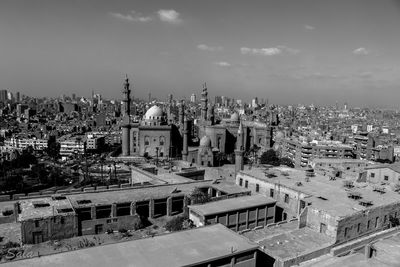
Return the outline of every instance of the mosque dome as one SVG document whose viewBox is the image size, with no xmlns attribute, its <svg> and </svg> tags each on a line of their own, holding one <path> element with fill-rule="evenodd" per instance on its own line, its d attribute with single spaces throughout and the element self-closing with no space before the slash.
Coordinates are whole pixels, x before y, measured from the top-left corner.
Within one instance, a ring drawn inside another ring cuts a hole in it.
<svg viewBox="0 0 400 267">
<path fill-rule="evenodd" d="M 155 105 L 150 108 L 149 108 L 145 114 L 144 119 L 147 120 L 160 120 L 162 118 L 163 114 L 163 112 L 161 108 L 156 105 Z"/>
<path fill-rule="evenodd" d="M 200 143 L 200 147 L 211 147 L 211 139 L 207 136 L 205 136 L 201 138 Z"/>
<path fill-rule="evenodd" d="M 234 112 L 231 116 L 230 121 L 233 122 L 239 122 L 240 121 L 239 114 L 236 112 Z"/>
</svg>

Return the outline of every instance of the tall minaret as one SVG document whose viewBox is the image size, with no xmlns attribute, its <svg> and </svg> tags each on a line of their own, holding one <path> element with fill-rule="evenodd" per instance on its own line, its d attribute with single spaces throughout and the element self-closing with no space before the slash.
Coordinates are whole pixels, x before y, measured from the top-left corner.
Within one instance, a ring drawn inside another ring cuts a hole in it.
<svg viewBox="0 0 400 267">
<path fill-rule="evenodd" d="M 130 97 L 129 80 L 127 76 L 126 74 L 126 76 L 123 93 L 124 97 L 123 102 L 123 122 L 124 122 L 122 126 L 122 155 L 125 156 L 129 156 L 130 154 L 130 131 L 131 127 L 130 122 L 130 104 L 131 100 Z"/>
<path fill-rule="evenodd" d="M 188 126 L 189 122 L 186 116 L 185 116 L 184 120 L 183 137 L 183 142 L 182 159 L 185 161 L 187 161 L 188 153 L 188 137 L 189 131 Z"/>
<path fill-rule="evenodd" d="M 203 121 L 207 121 L 207 117 L 208 101 L 208 95 L 206 83 L 204 83 L 203 86 L 203 90 L 201 94 L 201 118 Z"/>
<path fill-rule="evenodd" d="M 243 139 L 244 135 L 243 128 L 241 120 L 240 123 L 238 131 L 236 146 L 235 155 L 235 177 L 238 172 L 244 169 L 244 157 L 243 159 L 244 153 L 244 141 Z"/>
<path fill-rule="evenodd" d="M 131 91 L 129 87 L 130 86 L 128 78 L 126 74 L 125 84 L 124 82 L 123 97 L 124 95 L 123 104 L 123 116 L 125 116 L 129 117 L 130 115 L 130 108 L 131 100 L 130 95 Z"/>
</svg>

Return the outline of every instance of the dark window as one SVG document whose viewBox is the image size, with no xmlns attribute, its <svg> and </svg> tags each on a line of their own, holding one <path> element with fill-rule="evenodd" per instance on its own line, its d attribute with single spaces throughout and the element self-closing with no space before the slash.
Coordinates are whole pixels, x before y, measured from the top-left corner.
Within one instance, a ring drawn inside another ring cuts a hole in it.
<svg viewBox="0 0 400 267">
<path fill-rule="evenodd" d="M 147 147 L 149 145 L 150 141 L 148 140 L 150 140 L 148 136 L 146 136 L 144 140 L 144 143 Z"/>
<path fill-rule="evenodd" d="M 368 231 L 369 230 L 371 221 L 369 220 L 368 219 L 367 226 Z"/>
<path fill-rule="evenodd" d="M 241 177 L 239 180 L 239 186 L 242 186 L 243 184 L 243 179 Z"/>
<path fill-rule="evenodd" d="M 359 233 L 361 229 L 361 223 L 358 223 L 357 226 L 357 233 Z"/>
<path fill-rule="evenodd" d="M 375 228 L 377 228 L 378 227 L 379 217 L 376 217 L 375 222 Z"/>
<path fill-rule="evenodd" d="M 270 197 L 273 198 L 274 196 L 274 189 L 270 189 Z"/>
<path fill-rule="evenodd" d="M 384 223 L 388 222 L 387 221 L 387 215 L 385 215 L 384 218 Z"/>
<path fill-rule="evenodd" d="M 385 182 L 386 180 L 387 182 L 389 178 L 386 174 L 384 177 Z"/>
<path fill-rule="evenodd" d="M 165 142 L 165 140 L 164 136 L 161 136 L 160 139 L 159 143 L 161 147 L 162 146 L 163 146 Z"/>
<path fill-rule="evenodd" d="M 346 226 L 345 229 L 345 233 L 344 234 L 346 239 L 348 236 L 348 234 L 349 230 Z"/>
<path fill-rule="evenodd" d="M 371 173 L 370 175 L 372 179 L 373 178 L 375 177 L 375 173 Z"/>
<path fill-rule="evenodd" d="M 259 188 L 260 190 L 259 186 L 260 188 L 259 184 L 256 184 L 256 188 L 255 191 L 258 192 L 259 192 Z"/>
<path fill-rule="evenodd" d="M 248 182 L 249 181 L 245 180 L 245 188 L 248 188 Z"/>
<path fill-rule="evenodd" d="M 287 194 L 285 194 L 284 198 L 284 202 L 287 203 L 289 203 L 289 195 Z"/>
<path fill-rule="evenodd" d="M 35 220 L 35 227 L 39 227 L 39 220 Z"/>
<path fill-rule="evenodd" d="M 60 224 L 65 224 L 65 219 L 66 218 L 62 217 L 60 219 Z"/>
</svg>

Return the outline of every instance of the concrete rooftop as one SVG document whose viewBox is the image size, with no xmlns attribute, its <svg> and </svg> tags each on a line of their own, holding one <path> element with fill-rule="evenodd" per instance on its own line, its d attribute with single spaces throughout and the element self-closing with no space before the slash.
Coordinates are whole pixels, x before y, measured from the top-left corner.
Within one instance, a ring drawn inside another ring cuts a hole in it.
<svg viewBox="0 0 400 267">
<path fill-rule="evenodd" d="M 358 201 L 372 201 L 373 205 L 369 208 L 395 203 L 400 201 L 400 194 L 395 192 L 388 186 L 384 186 L 386 190 L 383 194 L 374 191 L 374 185 L 370 185 L 366 183 L 358 183 L 351 179 L 339 178 L 335 180 L 330 180 L 328 176 L 324 176 L 316 173 L 314 177 L 310 177 L 307 183 L 305 179 L 306 175 L 304 170 L 295 169 L 284 167 L 275 167 L 268 170 L 260 168 L 254 168 L 240 172 L 251 176 L 262 181 L 273 183 L 278 187 L 282 185 L 297 191 L 303 193 L 307 196 L 307 201 L 312 202 L 312 207 L 318 209 L 323 210 L 329 213 L 333 216 L 347 216 L 356 212 L 368 209 L 368 208 L 360 205 Z M 349 198 L 348 194 L 352 192 L 361 193 L 362 199 L 356 200 Z M 351 181 L 355 185 L 351 190 L 344 187 L 344 181 Z M 265 173 L 272 173 L 277 177 L 268 178 Z M 297 185 L 300 181 L 301 185 Z"/>
<path fill-rule="evenodd" d="M 219 224 L 215 225 L 177 232 L 151 238 L 142 239 L 114 244 L 100 246 L 79 250 L 24 260 L 5 263 L 4 266 L 32 267 L 37 266 L 45 267 L 49 266 L 94 266 L 98 267 L 107 266 L 111 266 L 115 267 L 120 266 L 155 267 L 166 267 L 185 266 L 210 260 L 247 251 L 257 250 L 258 246 L 223 226 Z"/>
<path fill-rule="evenodd" d="M 284 259 L 289 259 L 324 247 L 328 247 L 333 244 L 334 240 L 326 235 L 316 232 L 313 230 L 306 227 L 305 228 L 297 229 L 298 222 L 296 221 L 270 227 L 265 227 L 261 229 L 244 232 L 242 235 L 252 241 L 257 243 L 265 253 L 275 258 Z"/>
<path fill-rule="evenodd" d="M 218 214 L 222 212 L 227 212 L 235 210 L 245 209 L 263 205 L 271 204 L 277 202 L 274 199 L 260 195 L 252 195 L 250 196 L 246 196 L 211 202 L 200 205 L 193 205 L 188 207 L 197 213 L 201 215 L 209 215 Z"/>
<path fill-rule="evenodd" d="M 31 219 L 35 219 L 51 217 L 57 215 L 61 215 L 74 214 L 72 207 L 68 199 L 54 200 L 50 197 L 43 198 L 29 199 L 19 201 L 21 210 L 21 213 L 19 214 L 18 221 L 23 221 Z M 49 205 L 45 207 L 34 207 L 35 203 L 48 203 Z M 60 212 L 59 209 L 71 209 L 71 212 Z"/>
</svg>

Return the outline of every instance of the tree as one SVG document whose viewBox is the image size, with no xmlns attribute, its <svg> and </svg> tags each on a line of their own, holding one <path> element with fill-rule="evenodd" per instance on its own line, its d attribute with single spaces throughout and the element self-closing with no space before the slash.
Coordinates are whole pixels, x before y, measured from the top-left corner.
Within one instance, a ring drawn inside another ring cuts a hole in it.
<svg viewBox="0 0 400 267">
<path fill-rule="evenodd" d="M 196 187 L 195 187 L 192 192 L 190 196 L 191 203 L 194 204 L 202 204 L 210 201 L 211 200 L 209 195 L 208 194 L 203 192 L 200 188 Z"/>
<path fill-rule="evenodd" d="M 183 229 L 183 224 L 185 220 L 186 219 L 182 216 L 178 216 L 176 217 L 175 217 L 166 222 L 165 226 L 164 226 L 166 230 L 171 231 L 179 231 Z"/>
<path fill-rule="evenodd" d="M 280 160 L 279 161 L 281 165 L 285 165 L 291 168 L 294 168 L 295 167 L 293 161 L 291 159 L 284 157 L 285 158 L 280 158 Z"/>
<path fill-rule="evenodd" d="M 55 138 L 49 138 L 48 143 L 47 151 L 46 151 L 49 157 L 53 158 L 54 161 L 57 161 L 60 157 L 60 150 L 61 146 L 59 142 L 56 141 Z"/>
<path fill-rule="evenodd" d="M 270 164 L 275 166 L 279 166 L 279 159 L 275 151 L 276 150 L 270 149 L 262 154 L 260 159 L 260 163 L 263 164 Z"/>
</svg>

